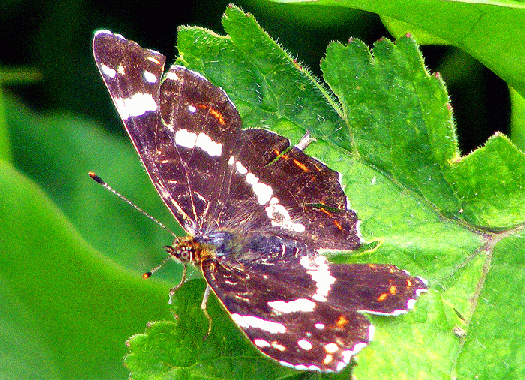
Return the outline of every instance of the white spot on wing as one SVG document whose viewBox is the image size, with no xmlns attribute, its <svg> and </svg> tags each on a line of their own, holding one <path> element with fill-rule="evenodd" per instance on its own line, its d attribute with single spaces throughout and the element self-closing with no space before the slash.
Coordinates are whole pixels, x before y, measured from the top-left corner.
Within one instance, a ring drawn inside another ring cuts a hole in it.
<svg viewBox="0 0 525 380">
<path fill-rule="evenodd" d="M 160 65 L 160 61 L 156 58 L 152 56 L 148 56 L 147 58 L 146 56 L 146 59 L 158 65 Z"/>
<path fill-rule="evenodd" d="M 330 290 L 331 285 L 337 280 L 331 275 L 327 259 L 323 256 L 317 256 L 313 258 L 304 255 L 300 260 L 300 264 L 306 269 L 308 274 L 312 277 L 312 280 L 316 283 L 317 291 L 311 298 L 317 301 L 323 302 L 327 301 L 327 296 Z"/>
<path fill-rule="evenodd" d="M 143 115 L 147 112 L 153 112 L 157 110 L 157 104 L 151 94 L 143 93 L 136 93 L 128 98 L 114 98 L 115 105 L 120 116 L 123 120 L 127 120 L 130 117 L 134 117 Z"/>
<path fill-rule="evenodd" d="M 171 70 L 167 72 L 166 79 L 174 80 L 175 81 L 179 81 L 180 79 L 176 72 L 175 72 Z"/>
<path fill-rule="evenodd" d="M 237 161 L 236 164 L 237 171 L 241 174 L 244 175 L 248 173 L 248 170 L 243 166 L 241 162 Z"/>
<path fill-rule="evenodd" d="M 279 203 L 279 199 L 273 196 L 273 191 L 272 187 L 259 181 L 259 178 L 252 173 L 239 161 L 235 161 L 235 157 L 231 156 L 227 164 L 232 165 L 235 163 L 237 173 L 244 176 L 247 183 L 251 186 L 254 193 L 257 197 L 257 200 L 260 205 L 268 205 L 265 209 L 267 215 L 271 222 L 272 226 L 274 226 L 300 233 L 305 231 L 305 227 L 303 224 L 293 221 L 287 209 Z"/>
<path fill-rule="evenodd" d="M 346 367 L 349 363 L 353 354 L 353 352 L 349 350 L 347 350 L 342 352 L 342 361 L 338 363 L 337 368 L 336 366 L 336 371 L 339 371 Z"/>
<path fill-rule="evenodd" d="M 175 134 L 175 141 L 177 145 L 185 147 L 190 149 L 195 147 L 195 144 L 197 139 L 197 135 L 185 129 L 179 129 Z"/>
<path fill-rule="evenodd" d="M 300 298 L 292 301 L 271 301 L 266 303 L 272 308 L 274 312 L 283 313 L 306 312 L 312 312 L 315 308 L 315 302 L 304 298 Z"/>
<path fill-rule="evenodd" d="M 220 156 L 222 153 L 222 144 L 214 141 L 207 135 L 206 134 L 201 132 L 199 134 L 195 143 L 196 147 L 200 148 L 205 151 L 205 152 L 211 156 Z"/>
<path fill-rule="evenodd" d="M 148 71 L 144 71 L 143 74 L 144 79 L 149 83 L 153 83 L 152 84 L 156 83 L 158 79 L 156 75 Z"/>
<path fill-rule="evenodd" d="M 263 339 L 254 339 L 253 343 L 258 347 L 269 347 L 271 346 L 270 343 Z"/>
<path fill-rule="evenodd" d="M 284 206 L 280 205 L 278 198 L 272 196 L 269 206 L 265 208 L 267 215 L 271 221 L 271 225 L 297 232 L 305 232 L 305 227 L 302 223 L 293 222 L 290 215 Z"/>
<path fill-rule="evenodd" d="M 286 347 L 282 345 L 277 342 L 273 341 L 271 345 L 274 348 L 282 352 L 284 352 L 286 349 Z"/>
<path fill-rule="evenodd" d="M 313 346 L 312 345 L 310 342 L 304 339 L 300 339 L 302 340 L 297 341 L 298 346 L 303 349 L 306 350 L 311 350 Z"/>
<path fill-rule="evenodd" d="M 257 328 L 268 332 L 272 334 L 282 334 L 286 332 L 286 328 L 283 324 L 262 319 L 255 316 L 247 315 L 242 315 L 235 313 L 230 316 L 240 327 L 247 329 L 248 328 Z"/>
<path fill-rule="evenodd" d="M 317 323 L 313 326 L 316 326 L 314 327 L 320 330 L 323 330 L 325 327 L 326 326 L 322 323 Z"/>
<path fill-rule="evenodd" d="M 100 69 L 103 75 L 110 78 L 114 78 L 116 75 L 116 70 L 115 70 L 110 67 L 103 64 L 101 64 L 100 67 Z"/>
<path fill-rule="evenodd" d="M 188 108 L 187 106 L 189 112 L 191 113 L 195 113 L 196 111 L 196 107 L 190 104 L 189 106 L 188 104 Z"/>
<path fill-rule="evenodd" d="M 324 346 L 324 350 L 328 353 L 332 354 L 338 351 L 339 350 L 339 346 L 335 343 L 329 343 Z"/>
<path fill-rule="evenodd" d="M 214 142 L 209 136 L 202 132 L 198 135 L 185 129 L 179 129 L 175 134 L 175 141 L 177 145 L 185 147 L 191 149 L 197 147 L 203 150 L 211 156 L 220 156 L 222 153 L 222 144 Z"/>
<path fill-rule="evenodd" d="M 246 181 L 251 185 L 254 192 L 258 199 L 258 203 L 261 205 L 265 205 L 269 202 L 273 194 L 273 190 L 270 186 L 259 181 L 258 177 L 257 177 L 252 173 L 248 173 L 246 176 Z"/>
</svg>

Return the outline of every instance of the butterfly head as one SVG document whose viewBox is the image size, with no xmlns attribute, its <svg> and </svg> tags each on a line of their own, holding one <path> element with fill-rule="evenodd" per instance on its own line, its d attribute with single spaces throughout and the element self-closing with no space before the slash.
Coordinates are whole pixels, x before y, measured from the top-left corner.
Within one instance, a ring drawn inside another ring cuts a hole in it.
<svg viewBox="0 0 525 380">
<path fill-rule="evenodd" d="M 165 247 L 166 251 L 171 258 L 184 264 L 190 263 L 197 265 L 203 261 L 214 257 L 214 252 L 208 245 L 197 242 L 192 236 L 188 236 L 181 239 L 176 239 L 172 245 Z"/>
</svg>

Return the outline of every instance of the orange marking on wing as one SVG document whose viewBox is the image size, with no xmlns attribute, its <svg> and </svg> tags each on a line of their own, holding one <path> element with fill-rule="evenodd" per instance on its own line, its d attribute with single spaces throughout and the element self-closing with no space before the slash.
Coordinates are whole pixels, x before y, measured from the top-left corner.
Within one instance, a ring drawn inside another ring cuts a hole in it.
<svg viewBox="0 0 525 380">
<path fill-rule="evenodd" d="M 380 295 L 377 299 L 378 302 L 382 302 L 388 297 L 388 293 L 384 293 Z"/>
<path fill-rule="evenodd" d="M 333 214 L 327 210 L 323 208 L 320 208 L 320 210 L 329 216 L 332 216 Z"/>
<path fill-rule="evenodd" d="M 308 167 L 296 159 L 293 159 L 294 164 L 300 168 L 302 170 L 306 172 L 310 171 L 309 170 Z"/>
<path fill-rule="evenodd" d="M 218 111 L 203 104 L 199 104 L 198 103 L 197 108 L 208 110 L 211 115 L 216 118 L 218 122 L 222 125 L 225 125 L 225 122 L 222 113 L 221 113 Z"/>
<path fill-rule="evenodd" d="M 391 285 L 389 289 L 390 293 L 393 295 L 395 295 L 397 292 L 397 287 L 395 285 Z"/>
<path fill-rule="evenodd" d="M 214 109 L 211 109 L 210 107 L 210 111 L 211 115 L 215 117 L 221 125 L 224 125 L 225 123 L 222 113 Z"/>
<path fill-rule="evenodd" d="M 348 320 L 343 316 L 341 314 L 336 322 L 336 326 L 339 328 L 343 328 L 347 323 L 348 325 Z"/>
<path fill-rule="evenodd" d="M 333 222 L 336 227 L 340 230 L 342 231 L 343 229 L 342 225 L 338 222 L 340 221 L 334 220 Z"/>
</svg>

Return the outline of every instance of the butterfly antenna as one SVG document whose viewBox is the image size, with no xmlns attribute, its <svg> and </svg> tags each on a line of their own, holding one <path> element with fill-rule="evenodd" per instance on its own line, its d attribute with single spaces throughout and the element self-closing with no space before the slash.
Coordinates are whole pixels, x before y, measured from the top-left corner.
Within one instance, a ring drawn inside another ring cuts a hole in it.
<svg viewBox="0 0 525 380">
<path fill-rule="evenodd" d="M 103 179 L 93 172 L 90 171 L 88 174 L 94 181 L 101 185 L 107 190 L 114 194 L 119 198 L 128 204 L 161 227 L 162 228 L 167 231 L 178 240 L 177 236 L 174 232 L 141 208 L 136 205 L 131 201 L 108 185 Z M 147 273 L 153 273 L 159 268 L 157 268 Z M 169 256 L 166 261 L 169 260 Z"/>
<path fill-rule="evenodd" d="M 160 263 L 149 271 L 144 273 L 142 276 L 144 279 L 148 279 L 150 277 L 163 266 L 171 259 L 171 256 L 167 256 L 167 257 L 163 259 Z M 171 293 L 170 295 L 170 302 L 171 300 Z"/>
</svg>

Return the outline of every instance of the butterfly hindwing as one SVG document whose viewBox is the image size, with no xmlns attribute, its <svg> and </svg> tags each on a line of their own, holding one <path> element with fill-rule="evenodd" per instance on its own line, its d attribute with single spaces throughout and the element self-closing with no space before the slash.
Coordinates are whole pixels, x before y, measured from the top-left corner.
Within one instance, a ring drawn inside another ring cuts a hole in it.
<svg viewBox="0 0 525 380">
<path fill-rule="evenodd" d="M 257 238 L 261 259 L 239 260 L 228 254 L 216 260 L 203 261 L 202 268 L 206 279 L 234 320 L 258 349 L 282 364 L 301 369 L 316 369 L 322 371 L 338 371 L 348 364 L 352 356 L 366 346 L 373 336 L 373 327 L 362 313 L 367 312 L 385 315 L 398 315 L 412 309 L 415 300 L 426 287 L 421 279 L 413 277 L 391 265 L 379 265 L 359 264 L 344 265 L 330 264 L 324 256 L 310 256 L 293 242 L 280 239 L 283 251 L 279 252 L 272 248 L 277 241 L 275 237 L 267 237 L 265 241 L 259 236 L 253 238 L 247 237 L 246 242 Z M 248 252 L 250 257 L 258 257 L 254 252 Z"/>
</svg>

